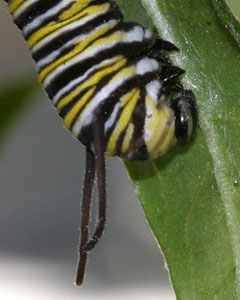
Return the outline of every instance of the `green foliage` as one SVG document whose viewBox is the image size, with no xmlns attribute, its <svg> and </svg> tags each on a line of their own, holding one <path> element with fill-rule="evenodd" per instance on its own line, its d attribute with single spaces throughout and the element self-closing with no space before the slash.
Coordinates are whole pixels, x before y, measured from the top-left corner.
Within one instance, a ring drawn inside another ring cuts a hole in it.
<svg viewBox="0 0 240 300">
<path fill-rule="evenodd" d="M 181 51 L 171 56 L 174 63 L 187 71 L 182 81 L 186 88 L 191 88 L 196 96 L 199 109 L 199 126 L 196 138 L 190 145 L 182 146 L 177 146 L 165 156 L 153 162 L 127 164 L 128 169 L 150 225 L 164 253 L 177 299 L 240 299 L 240 189 L 239 185 L 240 149 L 239 133 L 240 127 L 240 49 L 225 27 L 229 28 L 231 13 L 222 5 L 216 8 L 217 1 L 204 0 L 200 1 L 164 0 L 159 1 L 141 0 L 141 2 L 161 36 L 177 45 Z M 141 22 L 141 14 L 136 15 L 136 11 L 131 11 L 125 3 L 128 20 L 133 18 Z M 237 22 L 234 18 L 234 36 L 237 40 L 239 31 Z M 227 22 L 222 16 L 228 16 Z M 221 17 L 221 22 L 217 14 L 216 10 Z M 147 20 L 142 20 L 145 25 Z"/>
<path fill-rule="evenodd" d="M 222 21 L 224 25 L 237 41 L 238 45 L 240 45 L 240 24 L 238 20 L 236 20 L 236 18 L 232 13 L 229 6 L 227 4 L 224 0 L 213 0 L 213 4 L 215 8 L 218 15 Z M 239 11 L 240 9 L 240 3 L 239 5 Z"/>
<path fill-rule="evenodd" d="M 8 128 L 10 127 L 17 118 L 22 110 L 26 108 L 26 107 L 31 101 L 34 98 L 33 95 L 37 85 L 35 81 L 28 79 L 23 80 L 13 81 L 14 82 L 6 86 L 0 86 L 0 121 L 1 119 L 0 126 L 0 140 L 1 142 L 6 133 Z"/>
</svg>

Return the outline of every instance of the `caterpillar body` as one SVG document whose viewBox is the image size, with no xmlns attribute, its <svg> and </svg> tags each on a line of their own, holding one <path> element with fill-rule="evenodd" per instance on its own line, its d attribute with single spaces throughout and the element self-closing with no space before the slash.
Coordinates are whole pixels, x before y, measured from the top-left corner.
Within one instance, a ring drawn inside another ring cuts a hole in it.
<svg viewBox="0 0 240 300">
<path fill-rule="evenodd" d="M 118 156 L 126 160 L 148 160 L 155 159 L 165 153 L 179 141 L 187 141 L 193 136 L 197 122 L 197 114 L 194 94 L 189 90 L 184 90 L 178 78 L 185 71 L 172 65 L 164 52 L 178 49 L 171 43 L 154 37 L 151 31 L 134 22 L 124 22 L 122 14 L 116 3 L 112 0 L 4 0 L 8 5 L 9 11 L 15 23 L 22 31 L 24 37 L 27 41 L 31 54 L 36 63 L 40 82 L 55 106 L 58 113 L 64 120 L 64 125 L 86 148 L 86 165 L 82 201 L 81 238 L 79 249 L 79 262 L 77 272 L 76 284 L 80 285 L 83 281 L 88 252 L 94 247 L 103 232 L 106 216 L 105 168 L 104 153 L 110 156 Z M 95 174 L 98 182 L 98 220 L 95 230 L 91 235 L 88 229 L 90 214 L 90 205 Z"/>
</svg>

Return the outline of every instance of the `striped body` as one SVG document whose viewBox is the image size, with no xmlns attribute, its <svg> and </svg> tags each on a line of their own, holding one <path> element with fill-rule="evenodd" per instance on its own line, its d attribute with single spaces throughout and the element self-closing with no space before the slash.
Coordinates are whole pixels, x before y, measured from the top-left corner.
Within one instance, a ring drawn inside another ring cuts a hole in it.
<svg viewBox="0 0 240 300">
<path fill-rule="evenodd" d="M 64 120 L 64 125 L 80 141 L 89 148 L 93 149 L 93 140 L 92 125 L 94 121 L 102 122 L 104 129 L 104 150 L 110 156 L 117 155 L 127 160 L 146 159 L 154 159 L 168 151 L 176 143 L 175 130 L 175 113 L 165 101 L 169 96 L 164 87 L 165 78 L 162 72 L 162 67 L 156 59 L 151 58 L 146 55 L 146 50 L 154 44 L 155 40 L 151 32 L 140 25 L 132 22 L 123 22 L 121 13 L 115 2 L 108 0 L 8 0 L 8 5 L 14 21 L 21 30 L 36 63 L 40 81 L 59 114 Z"/>
</svg>

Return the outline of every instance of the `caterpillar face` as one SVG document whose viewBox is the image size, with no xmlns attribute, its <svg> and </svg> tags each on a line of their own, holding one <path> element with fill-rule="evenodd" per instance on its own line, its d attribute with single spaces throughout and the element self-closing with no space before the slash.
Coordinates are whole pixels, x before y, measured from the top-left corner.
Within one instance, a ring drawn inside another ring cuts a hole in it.
<svg viewBox="0 0 240 300">
<path fill-rule="evenodd" d="M 119 8 L 113 0 L 4 0 L 7 4 L 14 21 L 21 31 L 27 43 L 31 54 L 36 63 L 39 80 L 58 113 L 63 119 L 65 128 L 86 147 L 86 166 L 82 202 L 81 239 L 79 250 L 80 259 L 78 267 L 76 283 L 80 285 L 83 281 L 88 252 L 94 247 L 103 232 L 106 216 L 105 166 L 104 153 L 110 156 L 118 156 L 126 160 L 152 160 L 164 154 L 178 142 L 187 141 L 193 136 L 197 122 L 197 114 L 194 94 L 190 91 L 184 89 L 178 78 L 184 71 L 172 65 L 165 52 L 169 51 L 178 50 L 172 43 L 160 39 L 156 39 L 149 30 L 134 22 L 124 22 L 122 14 Z M 97 174 L 99 215 L 95 231 L 90 235 L 89 231 L 90 205 L 95 173 Z"/>
<path fill-rule="evenodd" d="M 197 109 L 195 101 L 195 97 L 193 93 L 190 91 L 183 91 L 185 92 L 176 93 L 178 94 L 174 95 L 173 100 L 171 104 L 171 108 L 174 110 L 175 114 L 175 135 L 179 143 L 180 142 L 186 142 L 192 138 L 195 132 L 197 124 Z"/>
<path fill-rule="evenodd" d="M 122 150 L 119 154 L 124 160 L 150 160 L 155 159 L 167 152 L 177 141 L 175 134 L 175 119 L 174 112 L 164 100 L 155 98 L 157 94 L 151 93 L 155 89 L 161 86 L 157 80 L 148 85 L 145 97 L 144 96 L 145 103 L 144 107 L 145 109 L 137 107 L 135 114 L 135 118 L 137 121 L 134 128 L 134 122 L 130 122 L 123 138 Z M 142 122 L 141 131 L 138 132 L 141 120 Z"/>
<path fill-rule="evenodd" d="M 194 135 L 197 123 L 197 111 L 194 94 L 190 91 L 181 91 L 174 95 L 171 101 L 171 105 L 160 99 L 156 100 L 153 95 L 148 95 L 146 98 L 146 110 L 142 135 L 134 140 L 133 133 L 133 123 L 130 123 L 124 137 L 125 143 L 119 156 L 126 160 L 153 160 L 163 155 L 177 143 L 184 143 L 190 140 Z M 153 89 L 159 84 L 157 81 L 150 84 Z M 132 141 L 128 143 L 128 148 L 126 145 L 127 141 Z M 141 110 L 140 114 L 144 114 Z"/>
</svg>

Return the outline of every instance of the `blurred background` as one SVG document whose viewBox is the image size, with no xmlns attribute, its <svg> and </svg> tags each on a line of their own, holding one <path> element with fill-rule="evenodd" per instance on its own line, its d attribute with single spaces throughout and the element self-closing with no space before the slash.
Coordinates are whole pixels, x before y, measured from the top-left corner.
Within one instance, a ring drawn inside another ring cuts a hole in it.
<svg viewBox="0 0 240 300">
<path fill-rule="evenodd" d="M 151 232 L 122 162 L 118 159 L 107 159 L 108 220 L 105 234 L 97 246 L 90 254 L 86 278 L 82 288 L 77 288 L 73 285 L 76 270 L 81 191 L 85 157 L 84 148 L 62 127 L 62 123 L 40 88 L 32 104 L 20 115 L 1 146 L 0 191 L 1 198 L 0 227 L 0 300 L 81 299 L 115 299 L 158 299 L 171 300 L 175 299 L 170 284 L 163 257 Z M 0 58 L 0 86 L 4 86 L 9 80 L 16 79 L 28 73 L 35 77 L 34 66 L 20 33 L 13 24 L 7 12 L 6 3 L 0 1 L 0 41 L 1 45 Z M 238 1 L 230 0 L 235 9 L 240 9 Z"/>
</svg>

